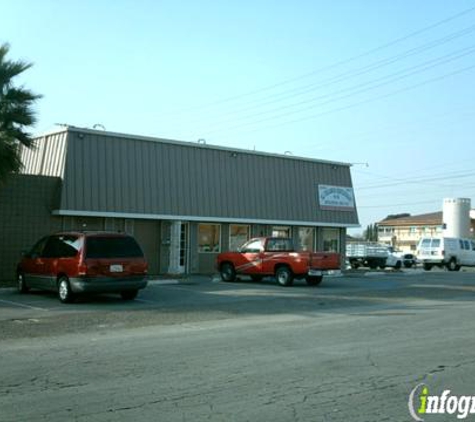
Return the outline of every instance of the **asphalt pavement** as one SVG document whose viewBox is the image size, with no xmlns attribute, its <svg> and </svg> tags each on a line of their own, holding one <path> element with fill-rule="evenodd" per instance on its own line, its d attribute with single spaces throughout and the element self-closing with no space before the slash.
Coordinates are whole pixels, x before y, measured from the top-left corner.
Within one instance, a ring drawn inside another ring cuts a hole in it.
<svg viewBox="0 0 475 422">
<path fill-rule="evenodd" d="M 298 280 L 291 288 L 280 287 L 270 278 L 258 283 L 243 279 L 234 283 L 223 283 L 216 277 L 193 277 L 177 280 L 157 280 L 141 293 L 136 301 L 126 302 L 113 295 L 84 298 L 71 305 L 62 305 L 52 293 L 39 292 L 21 296 L 13 289 L 0 289 L 0 421 L 214 421 L 413 421 L 408 408 L 409 395 L 422 382 L 434 393 L 449 389 L 454 394 L 475 396 L 475 272 L 460 272 L 407 270 L 402 272 L 370 273 L 352 273 L 344 277 L 326 279 L 320 287 L 310 287 Z M 459 420 L 455 414 L 425 414 L 423 420 Z"/>
</svg>

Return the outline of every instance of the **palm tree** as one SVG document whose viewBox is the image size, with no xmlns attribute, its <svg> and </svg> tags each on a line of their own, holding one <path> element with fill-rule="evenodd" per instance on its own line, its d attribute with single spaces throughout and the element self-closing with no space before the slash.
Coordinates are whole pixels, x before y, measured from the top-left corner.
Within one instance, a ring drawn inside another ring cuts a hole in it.
<svg viewBox="0 0 475 422">
<path fill-rule="evenodd" d="M 35 114 L 32 107 L 35 101 L 42 96 L 33 93 L 22 86 L 16 88 L 13 84 L 13 78 L 30 68 L 33 64 L 20 61 L 12 61 L 5 58 L 9 50 L 9 44 L 4 44 L 0 46 L 0 181 L 4 180 L 11 172 L 17 172 L 21 169 L 22 165 L 19 154 L 19 148 L 21 144 L 27 147 L 33 147 L 33 140 L 30 133 L 27 132 L 27 128 L 35 123 Z"/>
</svg>

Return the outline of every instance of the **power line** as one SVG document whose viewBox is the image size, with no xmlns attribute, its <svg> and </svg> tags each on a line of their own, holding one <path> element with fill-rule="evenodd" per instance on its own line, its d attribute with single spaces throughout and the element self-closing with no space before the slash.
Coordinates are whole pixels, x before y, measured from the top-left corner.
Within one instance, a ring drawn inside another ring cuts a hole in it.
<svg viewBox="0 0 475 422">
<path fill-rule="evenodd" d="M 475 176 L 475 172 L 471 173 L 465 173 L 460 174 L 456 174 L 451 176 L 448 176 L 445 174 L 441 176 L 417 179 L 417 183 L 423 183 L 436 181 L 443 180 L 450 180 L 454 179 L 470 177 Z M 356 188 L 359 190 L 373 189 L 377 189 L 394 186 L 413 181 L 413 177 L 410 178 L 400 179 L 400 181 L 395 182 L 376 185 L 372 185 L 363 187 Z"/>
<path fill-rule="evenodd" d="M 357 55 L 351 57 L 317 69 L 305 74 L 254 90 L 241 94 L 225 98 L 210 103 L 192 107 L 185 110 L 177 111 L 181 114 L 184 112 L 206 109 L 211 107 L 220 105 L 251 96 L 264 92 L 314 76 L 325 71 L 331 70 L 340 66 L 350 63 L 378 52 L 403 42 L 411 38 L 415 37 L 475 11 L 475 6 L 464 10 L 427 26 L 374 48 Z M 168 114 L 176 114 L 176 112 Z"/>
<path fill-rule="evenodd" d="M 475 65 L 462 68 L 456 70 L 437 77 L 432 78 L 419 83 L 408 86 L 391 92 L 354 103 L 315 114 L 297 119 L 281 122 L 277 124 L 265 126 L 243 131 L 240 133 L 251 133 L 267 129 L 280 127 L 291 124 L 315 119 L 327 115 L 351 109 L 361 105 L 370 103 L 421 87 L 432 83 L 440 81 L 449 77 L 469 71 L 475 68 Z M 228 131 L 238 129 L 250 124 L 245 125 L 240 125 L 225 129 Z M 270 119 L 262 119 L 251 124 L 257 124 Z M 281 118 L 293 113 L 288 113 L 277 117 Z"/>
<path fill-rule="evenodd" d="M 357 69 L 352 70 L 333 76 L 322 81 L 303 86 L 298 88 L 294 88 L 265 97 L 260 100 L 253 101 L 251 105 L 245 105 L 239 108 L 228 111 L 220 114 L 224 116 L 232 115 L 247 111 L 254 110 L 263 106 L 270 105 L 293 98 L 305 95 L 320 89 L 326 87 L 341 83 L 343 81 L 372 72 L 373 71 L 395 63 L 399 61 L 423 52 L 440 46 L 446 43 L 467 35 L 475 31 L 475 24 L 466 28 L 425 44 L 408 50 L 404 52 L 375 62 Z"/>
<path fill-rule="evenodd" d="M 414 126 L 415 123 L 428 122 L 434 121 L 435 118 L 439 123 L 442 119 L 453 117 L 448 121 L 444 121 L 444 128 L 449 124 L 457 124 L 468 119 L 472 122 L 474 122 L 473 115 L 475 112 L 475 108 L 461 107 L 463 108 L 452 108 L 447 111 L 435 113 L 427 114 L 422 117 L 418 116 L 418 120 L 406 120 L 397 122 L 387 125 L 375 126 L 373 130 L 357 133 L 351 137 L 352 142 L 356 142 L 359 140 L 365 140 L 372 136 L 382 133 L 386 134 L 389 130 L 393 135 L 401 131 L 401 127 L 406 126 Z M 315 151 L 314 144 L 301 145 L 304 150 L 311 148 Z M 331 144 L 331 148 L 335 148 L 333 146 L 342 140 L 332 138 Z M 393 145 L 403 145 L 409 142 L 406 140 L 402 140 L 398 144 L 393 141 Z M 416 133 L 414 129 L 408 131 L 404 127 L 404 134 Z M 322 151 L 330 148 L 330 146 L 327 148 L 317 148 L 318 151 Z M 460 113 L 466 113 L 465 117 Z M 345 142 L 348 142 L 345 137 Z"/>
<path fill-rule="evenodd" d="M 375 205 L 358 205 L 358 208 L 386 208 L 390 207 L 407 206 L 415 205 L 430 204 L 435 204 L 436 202 L 440 202 L 440 200 L 432 200 L 428 201 L 422 201 L 406 203 L 393 204 Z"/>
<path fill-rule="evenodd" d="M 471 46 L 445 55 L 399 71 L 358 85 L 337 91 L 331 94 L 326 94 L 303 101 L 246 116 L 238 120 L 244 120 L 250 117 L 254 117 L 274 113 L 283 110 L 290 109 L 314 103 L 324 99 L 329 98 L 329 100 L 291 112 L 274 115 L 269 117 L 234 126 L 230 128 L 217 129 L 206 132 L 209 134 L 215 133 L 230 129 L 234 129 L 276 119 L 303 112 L 335 102 L 358 95 L 406 78 L 429 70 L 433 68 L 464 57 L 475 52 L 475 46 Z"/>
</svg>

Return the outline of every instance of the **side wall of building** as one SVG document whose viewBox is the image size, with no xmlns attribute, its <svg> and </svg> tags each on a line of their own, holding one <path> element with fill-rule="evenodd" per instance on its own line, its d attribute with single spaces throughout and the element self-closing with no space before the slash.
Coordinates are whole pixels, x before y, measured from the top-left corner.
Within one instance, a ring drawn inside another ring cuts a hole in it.
<svg viewBox="0 0 475 422">
<path fill-rule="evenodd" d="M 22 175 L 11 175 L 0 187 L 0 281 L 13 281 L 15 277 L 16 265 L 21 257 L 21 252 L 30 248 L 34 242 L 43 236 L 62 228 L 61 217 L 51 215 L 52 210 L 57 208 L 58 196 L 61 185 L 61 179 L 57 177 Z"/>
</svg>

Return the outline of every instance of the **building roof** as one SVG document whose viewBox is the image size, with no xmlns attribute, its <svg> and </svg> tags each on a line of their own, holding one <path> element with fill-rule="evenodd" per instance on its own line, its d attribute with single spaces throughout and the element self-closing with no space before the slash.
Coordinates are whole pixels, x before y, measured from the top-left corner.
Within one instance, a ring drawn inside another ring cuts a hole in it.
<svg viewBox="0 0 475 422">
<path fill-rule="evenodd" d="M 59 208 L 52 212 L 59 215 L 76 215 L 96 217 L 139 218 L 197 221 L 344 227 L 359 227 L 356 208 L 343 209 L 327 209 L 319 204 L 318 185 L 352 188 L 350 164 L 213 146 L 203 144 L 151 138 L 73 127 L 64 127 L 37 139 L 36 149 L 22 149 L 23 172 L 58 177 L 62 179 Z"/>
<path fill-rule="evenodd" d="M 421 225 L 426 226 L 435 225 L 435 226 L 444 224 L 443 223 L 442 211 L 436 212 L 423 214 L 412 216 L 398 218 L 385 220 L 378 222 L 378 226 L 414 226 Z"/>
<path fill-rule="evenodd" d="M 239 148 L 224 147 L 219 145 L 207 144 L 205 140 L 201 139 L 196 142 L 192 142 L 147 136 L 121 133 L 94 129 L 77 127 L 72 125 L 60 125 L 59 127 L 36 136 L 37 140 L 45 137 L 49 137 L 53 135 L 60 135 L 69 132 L 75 132 L 85 134 L 93 134 L 98 133 L 103 136 L 107 136 L 115 138 L 124 138 L 130 140 L 153 142 L 172 144 L 195 148 L 207 149 L 250 154 L 261 156 L 271 156 L 284 158 L 292 160 L 307 161 L 335 165 L 352 167 L 351 163 L 297 156 L 290 154 L 282 154 Z"/>
</svg>

